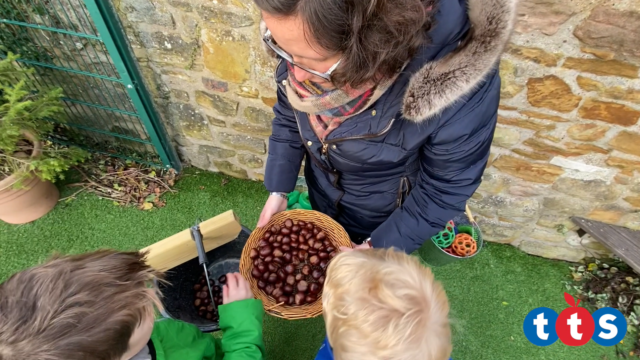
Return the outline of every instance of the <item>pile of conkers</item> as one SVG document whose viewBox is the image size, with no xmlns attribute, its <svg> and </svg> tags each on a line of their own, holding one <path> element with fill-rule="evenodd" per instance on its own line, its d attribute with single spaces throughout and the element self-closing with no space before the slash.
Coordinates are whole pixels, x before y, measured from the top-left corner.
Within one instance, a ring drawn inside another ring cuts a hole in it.
<svg viewBox="0 0 640 360">
<path fill-rule="evenodd" d="M 222 296 L 222 287 L 226 282 L 226 275 L 223 275 L 218 278 L 218 284 L 216 284 L 215 280 L 210 278 L 210 282 L 208 285 L 204 272 L 203 273 L 193 288 L 195 296 L 194 304 L 200 317 L 212 321 L 218 321 L 219 317 L 217 307 L 223 303 Z M 209 286 L 214 298 L 213 303 L 209 292 Z"/>
<path fill-rule="evenodd" d="M 324 231 L 311 222 L 287 220 L 282 224 L 273 226 L 266 232 L 256 248 L 250 250 L 250 255 L 253 265 L 251 276 L 256 279 L 258 288 L 273 299 L 276 303 L 288 306 L 300 306 L 315 302 L 322 291 L 325 279 L 325 273 L 330 260 L 337 255 L 338 251 L 327 237 Z"/>
</svg>

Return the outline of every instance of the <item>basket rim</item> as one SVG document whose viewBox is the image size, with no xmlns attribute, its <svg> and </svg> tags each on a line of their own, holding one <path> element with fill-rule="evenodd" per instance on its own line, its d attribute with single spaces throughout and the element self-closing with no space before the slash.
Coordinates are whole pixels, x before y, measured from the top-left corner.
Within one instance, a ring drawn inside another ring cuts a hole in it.
<svg viewBox="0 0 640 360">
<path fill-rule="evenodd" d="M 313 223 L 325 232 L 330 232 L 334 235 L 328 238 L 337 249 L 342 246 L 353 248 L 353 245 L 345 229 L 333 219 L 327 215 L 314 210 L 294 209 L 276 213 L 264 227 L 254 229 L 244 246 L 240 261 L 240 272 L 244 278 L 248 281 L 255 297 L 263 302 L 263 307 L 268 314 L 288 320 L 303 319 L 316 317 L 322 313 L 322 293 L 319 294 L 315 302 L 301 306 L 285 306 L 277 303 L 269 296 L 257 287 L 257 280 L 250 275 L 253 268 L 253 262 L 249 257 L 250 250 L 255 248 L 264 235 L 272 226 L 276 225 L 280 226 L 285 220 L 290 219 L 295 221 L 300 220 Z M 319 223 L 323 224 L 324 226 L 317 225 Z"/>
</svg>

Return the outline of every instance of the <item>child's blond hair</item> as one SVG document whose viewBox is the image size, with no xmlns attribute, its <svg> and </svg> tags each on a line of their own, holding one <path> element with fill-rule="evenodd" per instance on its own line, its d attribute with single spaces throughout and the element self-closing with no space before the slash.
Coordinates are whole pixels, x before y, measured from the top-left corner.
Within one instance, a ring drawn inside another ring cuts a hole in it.
<svg viewBox="0 0 640 360">
<path fill-rule="evenodd" d="M 159 305 L 159 299 L 149 286 L 152 279 L 161 276 L 144 262 L 145 254 L 137 252 L 119 252 L 108 249 L 91 253 L 69 256 L 55 257 L 44 264 L 19 272 L 0 285 L 0 360 L 83 360 L 87 359 L 106 360 L 119 360 L 127 352 L 130 338 L 138 325 L 144 320 L 154 316 L 154 305 Z"/>
<path fill-rule="evenodd" d="M 417 258 L 392 249 L 373 249 L 342 253 L 333 259 L 329 267 L 323 292 L 324 315 L 329 342 L 332 346 L 335 359 L 340 360 L 447 360 L 452 350 L 450 325 L 448 317 L 449 307 L 445 292 L 439 282 L 435 281 L 431 270 L 421 264 Z"/>
</svg>

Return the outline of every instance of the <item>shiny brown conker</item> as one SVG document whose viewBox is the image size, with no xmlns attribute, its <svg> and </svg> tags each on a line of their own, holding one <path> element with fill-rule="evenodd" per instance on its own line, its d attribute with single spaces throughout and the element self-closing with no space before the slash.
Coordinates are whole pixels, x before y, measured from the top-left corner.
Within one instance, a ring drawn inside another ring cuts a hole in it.
<svg viewBox="0 0 640 360">
<path fill-rule="evenodd" d="M 260 280 L 258 280 L 257 283 L 257 285 L 259 289 L 263 290 L 265 289 L 267 285 L 264 281 Z"/>
<path fill-rule="evenodd" d="M 273 259 L 273 262 L 278 264 L 279 265 L 283 265 L 284 263 L 283 258 L 279 257 L 277 257 Z"/>
<path fill-rule="evenodd" d="M 293 225 L 291 229 L 293 233 L 298 233 L 300 231 L 300 227 L 297 225 Z"/>
<path fill-rule="evenodd" d="M 286 294 L 292 294 L 294 289 L 292 285 L 286 284 L 283 287 L 283 292 Z"/>
<path fill-rule="evenodd" d="M 196 292 L 197 291 L 201 290 L 202 286 L 201 284 L 195 284 L 193 288 Z"/>
<path fill-rule="evenodd" d="M 313 294 L 318 294 L 321 290 L 321 286 L 317 283 L 311 283 L 309 286 L 309 292 Z"/>
<path fill-rule="evenodd" d="M 265 257 L 266 257 L 272 254 L 272 250 L 273 251 L 270 245 L 264 245 L 266 246 L 262 246 L 259 251 L 260 256 Z"/>
<path fill-rule="evenodd" d="M 310 248 L 308 251 L 309 254 L 312 255 L 317 255 L 319 251 L 319 250 L 314 248 Z"/>
<path fill-rule="evenodd" d="M 304 293 L 297 293 L 294 297 L 294 301 L 295 305 L 300 306 L 305 304 L 305 299 L 306 297 Z"/>
<path fill-rule="evenodd" d="M 304 277 L 304 275 L 300 273 L 298 274 L 296 274 L 295 279 L 297 281 L 299 281 L 303 279 Z"/>
<path fill-rule="evenodd" d="M 286 263 L 290 263 L 292 258 L 292 253 L 288 252 L 286 252 L 283 257 L 283 258 Z"/>
<path fill-rule="evenodd" d="M 275 248 L 279 248 L 283 245 L 282 244 L 281 242 L 276 242 L 272 243 L 272 246 Z"/>
<path fill-rule="evenodd" d="M 289 297 L 285 295 L 281 295 L 283 296 L 279 296 L 276 300 L 278 304 L 287 304 L 288 302 Z"/>
<path fill-rule="evenodd" d="M 291 250 L 291 248 L 289 244 L 283 244 L 281 248 L 282 251 L 286 253 L 287 252 Z"/>
<path fill-rule="evenodd" d="M 288 264 L 284 266 L 284 269 L 287 274 L 293 274 L 295 270 L 295 266 L 294 268 L 293 264 Z"/>
<path fill-rule="evenodd" d="M 278 278 L 277 274 L 273 273 L 270 273 L 267 280 L 270 283 L 275 284 L 277 282 Z"/>
<path fill-rule="evenodd" d="M 287 229 L 291 229 L 293 226 L 293 221 L 290 219 L 286 219 L 288 220 L 285 220 L 284 224 Z"/>
<path fill-rule="evenodd" d="M 291 234 L 291 230 L 289 228 L 285 227 L 284 227 L 280 230 L 280 234 L 285 235 L 289 235 Z"/>
<path fill-rule="evenodd" d="M 251 274 L 253 278 L 257 279 L 261 279 L 262 278 L 262 274 L 258 269 L 257 267 L 254 267 L 252 270 Z"/>
<path fill-rule="evenodd" d="M 329 254 L 327 252 L 321 251 L 318 253 L 318 257 L 322 260 L 328 259 L 329 258 Z"/>
<path fill-rule="evenodd" d="M 263 239 L 267 240 L 272 236 L 271 232 L 267 231 L 267 233 L 266 231 L 263 237 Z"/>
<path fill-rule="evenodd" d="M 284 293 L 282 289 L 280 288 L 275 288 L 270 295 L 275 298 L 279 298 L 277 297 L 284 295 Z"/>
<path fill-rule="evenodd" d="M 199 307 L 201 305 L 202 301 L 202 300 L 198 298 L 198 300 L 197 298 L 194 302 L 194 306 Z"/>
<path fill-rule="evenodd" d="M 308 284 L 306 281 L 302 280 L 301 281 L 300 280 L 296 286 L 297 291 L 303 293 L 307 291 L 308 289 Z"/>
<path fill-rule="evenodd" d="M 267 269 L 268 267 L 269 272 L 276 272 L 278 270 L 278 266 L 274 263 L 269 263 Z M 264 272 L 263 270 L 262 272 Z"/>
<path fill-rule="evenodd" d="M 317 296 L 314 294 L 308 294 L 305 299 L 306 302 L 308 303 L 312 303 L 316 301 L 317 300 Z"/>
<path fill-rule="evenodd" d="M 323 270 L 327 270 L 326 269 L 328 265 L 328 260 L 321 260 L 319 265 Z"/>
<path fill-rule="evenodd" d="M 267 284 L 264 290 L 265 292 L 266 293 L 270 295 L 274 290 L 275 288 L 276 287 L 272 284 Z"/>
<path fill-rule="evenodd" d="M 273 255 L 275 258 L 279 258 L 283 256 L 284 254 L 282 250 L 278 248 L 277 248 L 273 251 Z"/>
<path fill-rule="evenodd" d="M 286 273 L 284 269 L 279 269 L 277 272 L 278 279 L 281 281 L 284 281 L 287 277 L 288 274 Z"/>
<path fill-rule="evenodd" d="M 269 263 L 273 261 L 273 256 L 270 255 L 266 257 L 265 256 L 264 261 L 265 263 Z"/>
<path fill-rule="evenodd" d="M 310 247 L 305 243 L 300 243 L 298 247 L 298 249 L 308 251 Z"/>
<path fill-rule="evenodd" d="M 304 265 L 301 270 L 301 273 L 306 276 L 310 275 L 311 271 L 311 266 L 309 265 Z"/>
<path fill-rule="evenodd" d="M 318 280 L 318 282 L 320 285 L 324 285 L 325 280 L 325 276 L 321 276 Z"/>
<path fill-rule="evenodd" d="M 311 276 L 315 279 L 317 280 L 318 279 L 322 276 L 324 275 L 323 271 L 319 269 L 314 269 L 312 272 Z"/>
<path fill-rule="evenodd" d="M 315 266 L 319 265 L 320 261 L 320 260 L 319 256 L 315 255 L 314 255 L 309 258 L 309 263 L 314 266 Z"/>
<path fill-rule="evenodd" d="M 291 243 L 291 238 L 289 236 L 285 236 L 284 238 L 283 236 L 282 243 L 283 245 L 287 245 Z"/>
<path fill-rule="evenodd" d="M 296 280 L 294 275 L 288 275 L 285 281 L 287 285 L 289 285 L 293 286 L 294 285 Z"/>
<path fill-rule="evenodd" d="M 267 240 L 261 240 L 258 244 L 258 248 L 261 248 L 270 244 L 269 243 Z"/>
</svg>

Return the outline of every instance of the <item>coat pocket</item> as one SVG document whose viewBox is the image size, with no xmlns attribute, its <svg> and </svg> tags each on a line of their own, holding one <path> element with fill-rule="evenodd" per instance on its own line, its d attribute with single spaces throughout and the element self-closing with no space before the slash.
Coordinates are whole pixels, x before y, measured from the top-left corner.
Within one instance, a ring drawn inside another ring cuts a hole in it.
<svg viewBox="0 0 640 360">
<path fill-rule="evenodd" d="M 403 204 L 407 197 L 408 197 L 411 190 L 411 183 L 408 177 L 403 177 L 400 181 L 400 185 L 399 185 L 396 203 L 396 206 L 399 207 Z"/>
</svg>

